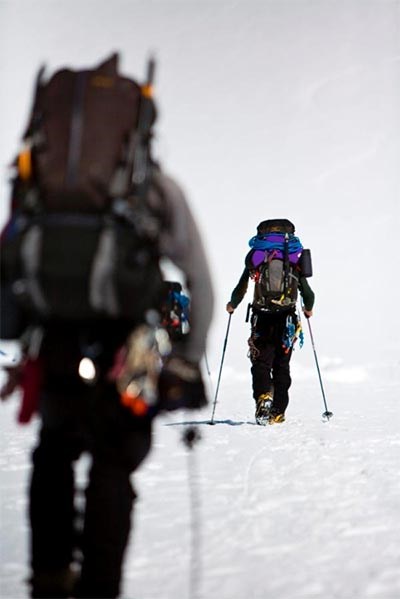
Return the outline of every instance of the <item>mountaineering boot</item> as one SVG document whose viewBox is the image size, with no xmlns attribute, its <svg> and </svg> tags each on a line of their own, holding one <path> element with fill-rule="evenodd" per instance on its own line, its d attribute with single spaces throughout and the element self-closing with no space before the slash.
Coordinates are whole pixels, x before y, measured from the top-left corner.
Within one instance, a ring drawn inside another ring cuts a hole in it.
<svg viewBox="0 0 400 599">
<path fill-rule="evenodd" d="M 256 409 L 255 416 L 257 424 L 261 425 L 265 425 L 268 421 L 269 414 L 271 409 L 273 398 L 272 394 L 270 392 L 264 393 L 259 396 L 256 402 Z"/>
<path fill-rule="evenodd" d="M 285 420 L 285 415 L 282 413 L 278 414 L 273 412 L 269 414 L 268 422 L 270 425 L 278 423 L 283 423 Z"/>
</svg>

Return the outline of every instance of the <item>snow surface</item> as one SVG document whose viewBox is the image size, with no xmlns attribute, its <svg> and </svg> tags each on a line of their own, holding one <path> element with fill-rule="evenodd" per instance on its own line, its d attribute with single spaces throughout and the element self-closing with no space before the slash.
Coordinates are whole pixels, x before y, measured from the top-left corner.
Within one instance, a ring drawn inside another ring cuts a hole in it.
<svg viewBox="0 0 400 599">
<path fill-rule="evenodd" d="M 328 424 L 320 421 L 324 408 L 307 329 L 304 349 L 297 349 L 292 359 L 293 386 L 286 424 L 265 429 L 254 425 L 246 342 L 250 330 L 244 321 L 247 298 L 233 316 L 216 413 L 216 426 L 208 426 L 212 405 L 199 415 L 176 414 L 156 423 L 153 453 L 134 477 L 140 496 L 134 518 L 135 527 L 127 557 L 124 596 L 130 599 L 310 599 L 396 599 L 400 596 L 399 471 L 400 324 L 398 263 L 400 122 L 400 5 L 398 0 L 219 0 L 204 2 L 197 0 L 69 0 L 0 0 L 0 70 L 3 92 L 0 97 L 0 222 L 4 223 L 8 210 L 7 166 L 15 153 L 28 115 L 34 76 L 41 62 L 46 62 L 49 74 L 64 64 L 74 67 L 94 65 L 114 50 L 120 50 L 122 71 L 140 77 L 151 50 L 158 58 L 157 91 L 160 112 L 156 148 L 163 166 L 182 182 L 202 230 L 214 277 L 217 304 L 206 353 L 211 370 L 210 397 L 215 389 L 227 319 L 224 307 L 241 273 L 247 242 L 264 218 L 287 217 L 294 221 L 304 245 L 312 249 L 314 273 L 311 283 L 317 299 L 312 323 L 328 404 L 335 416 Z M 26 486 L 29 476 L 29 450 L 34 446 L 37 423 L 21 428 L 15 424 L 17 397 L 1 406 L 1 526 L 0 595 L 12 599 L 26 596 L 27 556 Z M 203 440 L 188 454 L 180 439 L 187 422 L 197 421 Z M 87 464 L 83 460 L 77 470 L 83 485 Z"/>
<path fill-rule="evenodd" d="M 326 382 L 328 406 L 335 416 L 328 422 L 322 422 L 324 406 L 316 377 L 294 383 L 286 422 L 282 425 L 260 427 L 255 425 L 248 380 L 236 377 L 228 370 L 222 380 L 213 426 L 209 425 L 211 408 L 195 415 L 179 413 L 158 420 L 154 432 L 154 450 L 134 478 L 139 497 L 134 514 L 134 532 L 126 559 L 123 597 L 134 599 L 182 598 L 227 599 L 396 599 L 400 594 L 400 524 L 398 515 L 400 502 L 400 440 L 398 416 L 399 380 L 375 385 L 372 393 L 370 383 Z M 2 534 L 1 585 L 2 597 L 18 598 L 26 596 L 23 583 L 28 573 L 26 565 L 26 486 L 29 474 L 28 450 L 32 447 L 36 424 L 17 430 L 14 421 L 15 403 L 4 406 L 1 428 L 2 504 Z M 190 452 L 182 442 L 183 432 L 194 422 L 202 438 Z M 84 458 L 78 466 L 78 478 L 83 485 L 87 463 Z"/>
</svg>

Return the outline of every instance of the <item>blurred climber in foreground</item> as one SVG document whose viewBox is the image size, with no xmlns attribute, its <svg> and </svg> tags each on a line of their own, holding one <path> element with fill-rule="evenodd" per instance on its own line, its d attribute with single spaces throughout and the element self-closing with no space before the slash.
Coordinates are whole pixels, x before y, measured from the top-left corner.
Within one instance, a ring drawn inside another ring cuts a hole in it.
<svg viewBox="0 0 400 599">
<path fill-rule="evenodd" d="M 31 597 L 116 598 L 120 592 L 123 561 L 129 537 L 132 507 L 135 495 L 130 478 L 150 450 L 152 421 L 159 412 L 181 408 L 198 409 L 207 403 L 200 366 L 212 314 L 213 298 L 210 274 L 199 231 L 180 187 L 152 160 L 151 143 L 156 112 L 152 96 L 154 62 L 150 61 L 147 80 L 143 85 L 118 73 L 117 54 L 96 68 L 76 71 L 63 68 L 45 82 L 42 70 L 38 75 L 31 116 L 15 166 L 11 203 L 11 216 L 3 232 L 1 244 L 2 306 L 2 339 L 20 339 L 23 356 L 17 368 L 12 368 L 2 393 L 3 398 L 19 387 L 23 398 L 18 420 L 26 423 L 37 412 L 41 421 L 40 436 L 35 450 L 29 494 Z M 159 325 L 164 286 L 158 260 L 166 256 L 182 271 L 191 300 L 190 333 L 174 341 L 172 353 L 158 361 L 153 331 Z M 75 501 L 74 462 L 86 451 L 91 457 L 81 527 L 75 526 L 79 515 Z"/>
</svg>

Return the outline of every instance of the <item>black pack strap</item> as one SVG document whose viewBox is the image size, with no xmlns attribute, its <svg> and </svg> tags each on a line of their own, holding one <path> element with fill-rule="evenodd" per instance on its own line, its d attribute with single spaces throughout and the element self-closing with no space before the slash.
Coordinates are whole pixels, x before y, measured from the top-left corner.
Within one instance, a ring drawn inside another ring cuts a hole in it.
<svg viewBox="0 0 400 599">
<path fill-rule="evenodd" d="M 286 297 L 289 286 L 289 234 L 287 233 L 285 234 L 284 249 L 284 283 L 283 292 L 285 299 Z"/>
<path fill-rule="evenodd" d="M 89 285 L 89 301 L 92 308 L 100 312 L 104 312 L 108 315 L 114 317 L 119 316 L 120 307 L 118 301 L 116 288 L 114 282 L 114 274 L 117 258 L 117 247 L 116 232 L 114 227 L 104 227 L 100 235 L 97 250 L 93 262 Z"/>
<path fill-rule="evenodd" d="M 127 144 L 125 156 L 123 163 L 119 165 L 110 182 L 109 193 L 110 197 L 118 200 L 122 198 L 126 198 L 132 190 L 136 199 L 142 199 L 146 196 L 151 180 L 151 164 L 149 147 L 151 135 L 151 130 L 155 116 L 155 112 L 153 100 L 153 86 L 155 67 L 155 63 L 154 59 L 150 59 L 148 63 L 146 81 L 141 87 L 141 91 L 137 126 L 131 133 Z"/>
<path fill-rule="evenodd" d="M 81 71 L 76 74 L 73 103 L 72 110 L 70 128 L 70 136 L 68 154 L 66 176 L 66 183 L 71 186 L 75 185 L 77 181 L 82 147 L 82 142 L 84 115 L 84 101 L 87 76 L 87 72 Z"/>
<path fill-rule="evenodd" d="M 40 314 L 45 315 L 49 313 L 49 307 L 39 281 L 38 272 L 41 253 L 42 239 L 42 229 L 38 226 L 32 226 L 25 235 L 21 245 L 21 258 L 23 267 L 24 277 L 25 292 L 34 306 Z"/>
<path fill-rule="evenodd" d="M 152 57 L 148 63 L 146 80 L 145 84 L 141 86 L 141 92 L 137 133 L 137 143 L 135 151 L 132 179 L 134 187 L 134 192 L 137 197 L 145 197 L 149 182 L 149 146 L 151 129 L 154 117 L 153 88 L 155 68 L 155 61 Z"/>
</svg>

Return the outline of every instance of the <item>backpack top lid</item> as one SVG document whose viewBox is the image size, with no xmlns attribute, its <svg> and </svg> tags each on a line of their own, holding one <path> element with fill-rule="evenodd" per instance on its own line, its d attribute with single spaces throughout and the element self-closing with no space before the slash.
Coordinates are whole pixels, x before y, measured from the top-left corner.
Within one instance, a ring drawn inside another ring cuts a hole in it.
<svg viewBox="0 0 400 599">
<path fill-rule="evenodd" d="M 26 134 L 33 141 L 32 149 L 34 156 L 32 172 L 28 175 L 40 192 L 40 200 L 43 205 L 55 212 L 98 212 L 108 208 L 112 197 L 126 197 L 131 191 L 132 170 L 140 168 L 135 161 L 152 163 L 151 150 L 152 128 L 157 115 L 151 92 L 151 82 L 148 72 L 146 82 L 142 85 L 118 72 L 119 55 L 115 53 L 91 69 L 77 70 L 66 68 L 56 71 L 48 81 L 38 80 L 32 113 Z M 144 151 L 136 152 L 139 144 Z"/>
<path fill-rule="evenodd" d="M 261 222 L 257 227 L 257 234 L 260 235 L 268 233 L 276 232 L 283 233 L 295 233 L 295 227 L 293 223 L 287 219 L 269 219 Z"/>
<path fill-rule="evenodd" d="M 99 64 L 91 68 L 81 69 L 61 68 L 55 72 L 48 82 L 43 82 L 43 75 L 45 68 L 42 67 L 38 75 L 38 87 L 44 87 L 56 77 L 68 73 L 75 76 L 81 73 L 86 73 L 92 75 L 91 86 L 97 88 L 112 88 L 115 84 L 115 80 L 118 80 L 133 83 L 139 90 L 142 86 L 137 80 L 131 77 L 126 77 L 120 73 L 119 66 L 120 58 L 119 53 L 115 52 Z M 150 109 L 150 113 L 151 125 L 153 125 L 157 117 L 157 111 L 153 97 L 148 97 Z"/>
<path fill-rule="evenodd" d="M 84 73 L 91 77 L 90 87 L 95 88 L 112 89 L 119 80 L 119 86 L 126 87 L 128 82 L 136 88 L 135 92 L 138 98 L 141 86 L 135 79 L 121 75 L 119 71 L 119 53 L 114 52 L 107 58 L 94 67 L 78 70 L 65 67 L 56 70 L 51 77 L 45 80 L 44 74 L 46 69 L 45 65 L 41 66 L 37 75 L 33 103 L 33 108 L 31 116 L 23 135 L 24 140 L 32 134 L 32 129 L 37 119 L 35 113 L 38 105 L 44 101 L 46 107 L 49 102 L 53 101 L 53 105 L 59 103 L 59 97 L 55 103 L 51 95 L 51 88 L 55 87 L 56 91 L 60 85 L 67 85 L 64 83 L 59 83 L 59 80 L 63 82 L 67 79 L 72 81 L 77 76 Z M 157 119 L 157 111 L 154 100 L 151 96 L 148 102 L 150 121 L 151 127 Z M 50 94 L 50 98 L 42 99 L 44 94 Z M 60 90 L 61 95 L 65 95 L 65 90 Z M 43 110 L 43 106 L 40 105 L 38 109 Z"/>
<path fill-rule="evenodd" d="M 292 222 L 286 219 L 273 219 L 262 221 L 257 228 L 257 235 L 252 237 L 249 241 L 249 246 L 252 248 L 245 258 L 245 263 L 247 268 L 251 269 L 259 267 L 264 261 L 267 254 L 272 259 L 285 260 L 285 238 L 288 234 L 288 256 L 290 264 L 295 265 L 299 261 L 303 248 L 299 238 L 294 235 L 295 228 Z"/>
</svg>

